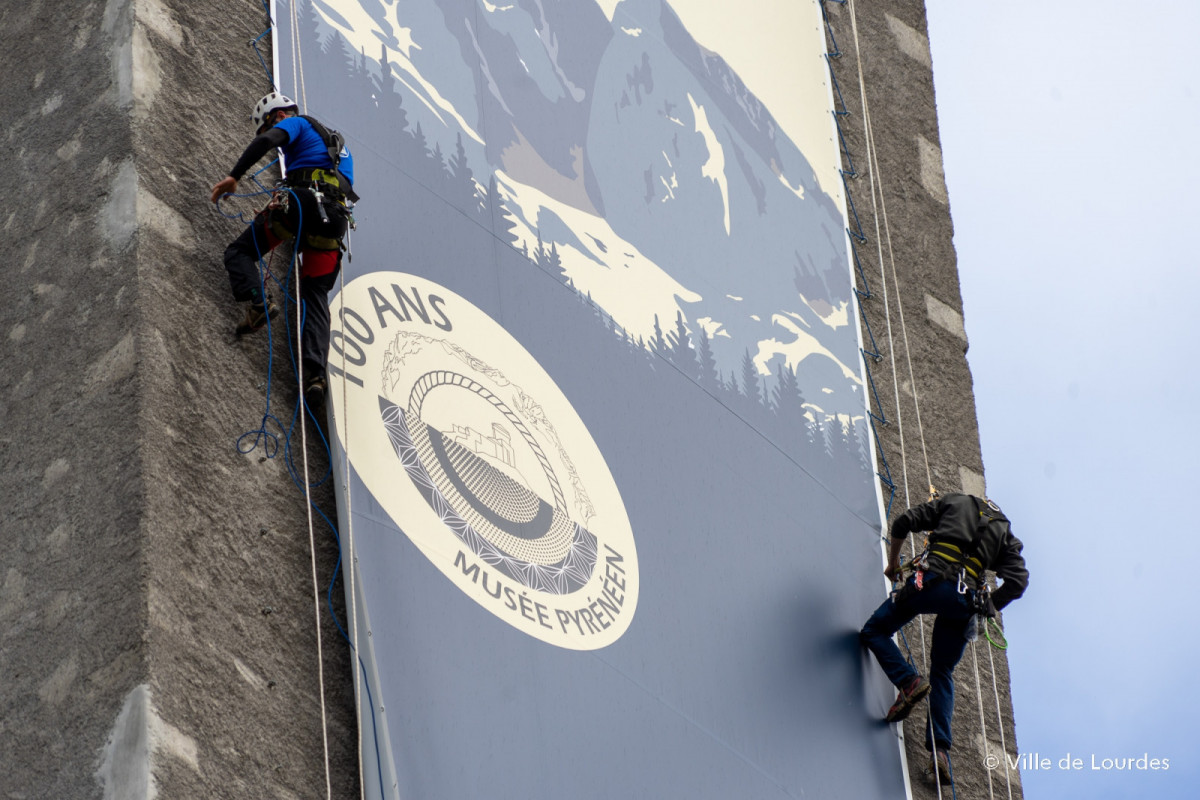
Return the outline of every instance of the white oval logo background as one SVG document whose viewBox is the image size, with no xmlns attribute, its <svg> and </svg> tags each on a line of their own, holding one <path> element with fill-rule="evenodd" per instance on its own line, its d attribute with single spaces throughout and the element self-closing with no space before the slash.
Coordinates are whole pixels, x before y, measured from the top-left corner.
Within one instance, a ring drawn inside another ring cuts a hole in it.
<svg viewBox="0 0 1200 800">
<path fill-rule="evenodd" d="M 590 651 L 613 643 L 627 630 L 636 610 L 639 580 L 634 539 L 620 494 L 596 443 L 560 389 L 529 353 L 499 324 L 457 294 L 420 277 L 398 272 L 377 272 L 355 279 L 332 304 L 329 401 L 333 406 L 337 436 L 357 473 L 393 521 L 442 573 L 486 610 L 533 637 L 564 648 Z"/>
</svg>

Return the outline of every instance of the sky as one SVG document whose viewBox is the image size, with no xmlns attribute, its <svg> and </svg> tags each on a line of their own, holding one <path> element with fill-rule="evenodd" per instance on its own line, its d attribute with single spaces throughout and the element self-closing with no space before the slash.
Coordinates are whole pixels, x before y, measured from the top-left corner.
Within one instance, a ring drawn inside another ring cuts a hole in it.
<svg viewBox="0 0 1200 800">
<path fill-rule="evenodd" d="M 1200 262 L 1192 235 L 1200 167 L 1195 151 L 1200 97 L 1200 2 L 1173 0 L 1153 4 L 1054 0 L 1031 4 L 926 0 L 939 121 L 989 495 L 1004 508 L 1023 543 L 1031 573 L 1030 590 L 1005 613 L 1019 754 L 1050 759 L 1050 769 L 1022 769 L 1026 798 L 1194 798 L 1200 777 L 1200 692 L 1194 671 L 1200 656 L 1191 585 L 1199 558 L 1196 469 L 1200 441 L 1194 409 L 1200 390 L 1192 322 L 1200 318 Z M 1104 760 L 1133 756 L 1170 760 L 1167 769 L 1105 770 Z M 1082 768 L 1065 770 L 1060 762 L 1069 754 Z"/>
</svg>

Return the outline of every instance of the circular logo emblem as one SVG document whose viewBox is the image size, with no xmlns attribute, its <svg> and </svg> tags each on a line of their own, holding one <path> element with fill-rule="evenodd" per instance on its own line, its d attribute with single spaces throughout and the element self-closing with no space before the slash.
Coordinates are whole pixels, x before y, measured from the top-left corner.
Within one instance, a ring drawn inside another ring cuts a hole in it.
<svg viewBox="0 0 1200 800">
<path fill-rule="evenodd" d="M 612 643 L 624 633 L 634 616 L 638 593 L 638 570 L 632 531 L 618 489 L 592 437 L 562 392 L 540 365 L 503 327 L 461 297 L 418 276 L 383 271 L 363 276 L 350 283 L 332 309 L 336 318 L 331 335 L 329 400 L 333 407 L 338 438 L 356 472 L 396 525 L 446 577 L 491 613 L 515 627 L 548 643 L 571 649 L 595 649 Z"/>
</svg>

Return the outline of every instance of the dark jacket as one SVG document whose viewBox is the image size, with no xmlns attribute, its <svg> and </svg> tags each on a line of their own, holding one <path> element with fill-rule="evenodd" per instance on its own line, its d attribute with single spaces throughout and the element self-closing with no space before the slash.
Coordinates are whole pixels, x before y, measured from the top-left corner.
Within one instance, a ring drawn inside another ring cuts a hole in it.
<svg viewBox="0 0 1200 800">
<path fill-rule="evenodd" d="M 1028 573 L 1022 554 L 1023 544 L 1012 534 L 1008 520 L 1000 510 L 986 500 L 965 494 L 950 494 L 908 510 L 896 519 L 891 528 L 892 539 L 904 540 L 912 531 L 929 531 L 930 569 L 946 578 L 958 576 L 961 565 L 940 557 L 937 553 L 959 553 L 965 556 L 975 555 L 985 570 L 992 570 L 1003 583 L 991 596 L 997 611 L 1022 595 L 1028 584 Z"/>
</svg>

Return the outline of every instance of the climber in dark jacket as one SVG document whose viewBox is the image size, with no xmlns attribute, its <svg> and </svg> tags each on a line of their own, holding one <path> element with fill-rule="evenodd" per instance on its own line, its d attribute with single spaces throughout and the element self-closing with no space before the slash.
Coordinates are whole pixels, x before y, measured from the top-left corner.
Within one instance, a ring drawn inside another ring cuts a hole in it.
<svg viewBox="0 0 1200 800">
<path fill-rule="evenodd" d="M 273 91 L 258 102 L 251 117 L 257 133 L 227 177 L 212 187 L 212 202 L 236 190 L 238 180 L 266 154 L 277 147 L 282 150 L 286 175 L 284 186 L 271 203 L 226 250 L 224 258 L 235 300 L 250 301 L 244 319 L 236 329 L 239 335 L 259 330 L 279 310 L 262 285 L 257 261 L 281 243 L 299 238 L 300 277 L 297 293 L 304 305 L 304 327 L 299 341 L 305 381 L 305 397 L 318 403 L 325 394 L 325 373 L 330 331 L 328 299 L 340 269 L 343 240 L 351 218 L 346 202 L 358 200 L 353 188 L 353 159 L 340 136 L 309 116 L 298 116 L 295 102 Z"/>
<path fill-rule="evenodd" d="M 860 636 L 900 694 L 885 718 L 894 723 L 906 718 L 918 701 L 930 694 L 929 723 L 926 727 L 926 745 L 933 755 L 934 768 L 942 780 L 949 781 L 947 752 L 952 745 L 951 731 L 954 697 L 953 671 L 963 655 L 972 618 L 977 612 L 989 617 L 1023 594 L 1028 584 L 1028 574 L 1022 554 L 1022 544 L 1011 532 L 1008 519 L 992 501 L 964 494 L 951 494 L 907 510 L 891 526 L 888 562 L 883 574 L 894 582 L 900 577 L 900 550 L 908 534 L 915 531 L 930 531 L 926 551 L 908 567 L 911 571 L 901 588 L 883 603 L 861 629 Z M 892 637 L 898 630 L 919 614 L 935 614 L 930 655 L 930 677 L 928 681 L 904 658 Z M 984 573 L 991 570 L 1002 583 L 993 593 L 988 590 Z"/>
</svg>

